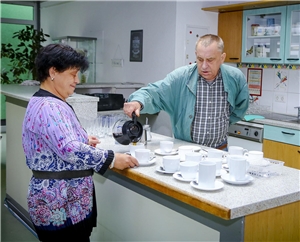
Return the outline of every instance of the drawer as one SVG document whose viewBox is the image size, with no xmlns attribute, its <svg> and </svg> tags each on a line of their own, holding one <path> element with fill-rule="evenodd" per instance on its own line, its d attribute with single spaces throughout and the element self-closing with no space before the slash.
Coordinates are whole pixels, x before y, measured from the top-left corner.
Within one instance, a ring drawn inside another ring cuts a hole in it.
<svg viewBox="0 0 300 242">
<path fill-rule="evenodd" d="M 264 125 L 264 139 L 267 139 L 279 142 L 300 146 L 300 130 L 289 129 L 285 128 L 267 125 Z"/>
</svg>

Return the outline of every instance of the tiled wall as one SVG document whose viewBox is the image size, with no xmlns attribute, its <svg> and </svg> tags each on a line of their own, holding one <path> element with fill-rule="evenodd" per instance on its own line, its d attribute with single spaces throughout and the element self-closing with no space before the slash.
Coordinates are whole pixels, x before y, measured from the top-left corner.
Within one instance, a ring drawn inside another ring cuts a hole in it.
<svg viewBox="0 0 300 242">
<path fill-rule="evenodd" d="M 272 65 L 246 64 L 238 64 L 238 67 L 242 70 L 246 77 L 247 77 L 248 68 L 262 68 L 262 92 L 261 96 L 253 96 L 253 104 L 251 105 L 269 106 L 272 112 L 287 114 L 292 115 L 297 115 L 298 111 L 295 107 L 300 106 L 300 65 Z"/>
</svg>

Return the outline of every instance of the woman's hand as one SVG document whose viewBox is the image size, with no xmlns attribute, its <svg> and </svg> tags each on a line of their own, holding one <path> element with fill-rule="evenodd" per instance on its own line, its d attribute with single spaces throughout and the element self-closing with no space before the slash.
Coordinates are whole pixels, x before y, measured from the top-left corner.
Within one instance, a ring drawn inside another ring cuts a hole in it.
<svg viewBox="0 0 300 242">
<path fill-rule="evenodd" d="M 114 168 L 121 170 L 123 170 L 127 168 L 132 168 L 136 166 L 139 166 L 137 159 L 132 156 L 125 154 L 115 153 L 115 159 Z"/>
<path fill-rule="evenodd" d="M 88 144 L 91 146 L 96 147 L 96 145 L 100 143 L 99 139 L 97 137 L 93 136 L 88 136 Z"/>
</svg>

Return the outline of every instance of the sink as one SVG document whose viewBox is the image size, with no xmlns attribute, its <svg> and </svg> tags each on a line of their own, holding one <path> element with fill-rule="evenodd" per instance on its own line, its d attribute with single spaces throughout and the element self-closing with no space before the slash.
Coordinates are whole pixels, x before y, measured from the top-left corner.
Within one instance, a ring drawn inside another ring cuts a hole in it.
<svg viewBox="0 0 300 242">
<path fill-rule="evenodd" d="M 298 120 L 296 116 L 286 115 L 287 114 L 273 113 L 268 113 L 266 114 L 262 114 L 262 116 L 263 116 L 267 119 L 286 122 L 298 123 Z"/>
<path fill-rule="evenodd" d="M 287 120 L 284 122 L 292 123 L 296 123 L 300 124 L 300 119 L 294 119 L 292 120 Z"/>
</svg>

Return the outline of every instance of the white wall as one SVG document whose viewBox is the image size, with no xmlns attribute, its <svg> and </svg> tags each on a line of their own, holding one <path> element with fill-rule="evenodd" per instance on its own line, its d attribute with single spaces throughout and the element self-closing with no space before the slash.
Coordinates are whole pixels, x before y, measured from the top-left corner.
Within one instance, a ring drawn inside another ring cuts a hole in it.
<svg viewBox="0 0 300 242">
<path fill-rule="evenodd" d="M 75 2 L 45 2 L 41 3 L 41 25 L 45 33 L 49 33 L 52 38 L 67 36 L 85 36 L 98 38 L 97 55 L 97 82 L 141 82 L 145 84 L 159 80 L 175 68 L 184 65 L 184 44 L 186 25 L 201 26 L 209 26 L 212 33 L 217 33 L 217 13 L 201 11 L 203 5 L 207 6 L 207 2 L 195 1 L 190 2 L 182 1 L 178 2 L 174 1 L 135 1 L 131 2 L 123 1 L 118 2 L 112 1 L 103 1 L 85 2 L 77 1 Z M 144 34 L 143 49 L 143 62 L 129 62 L 130 30 L 143 29 Z M 111 58 L 125 59 L 123 68 L 117 67 L 111 67 Z"/>
</svg>

